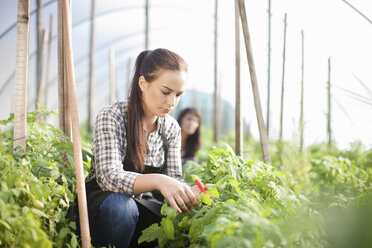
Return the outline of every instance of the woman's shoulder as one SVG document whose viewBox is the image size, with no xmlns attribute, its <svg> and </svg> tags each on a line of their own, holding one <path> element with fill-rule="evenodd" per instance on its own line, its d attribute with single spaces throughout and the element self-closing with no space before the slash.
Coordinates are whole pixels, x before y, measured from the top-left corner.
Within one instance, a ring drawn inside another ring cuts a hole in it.
<svg viewBox="0 0 372 248">
<path fill-rule="evenodd" d="M 173 117 L 169 115 L 168 115 L 163 118 L 162 119 L 164 127 L 164 130 L 168 133 L 178 133 L 180 131 L 180 127 L 176 119 Z"/>
<path fill-rule="evenodd" d="M 127 109 L 127 101 L 118 101 L 112 104 L 113 105 L 106 106 L 100 109 L 97 116 L 99 117 L 108 116 L 108 115 L 113 117 L 120 118 L 121 118 L 126 115 Z"/>
<path fill-rule="evenodd" d="M 106 106 L 102 108 L 98 111 L 97 118 L 97 120 L 111 120 L 115 121 L 116 120 L 120 122 L 124 121 L 124 117 L 126 116 L 127 110 L 127 102 L 125 101 L 119 101 L 107 106 Z"/>
</svg>

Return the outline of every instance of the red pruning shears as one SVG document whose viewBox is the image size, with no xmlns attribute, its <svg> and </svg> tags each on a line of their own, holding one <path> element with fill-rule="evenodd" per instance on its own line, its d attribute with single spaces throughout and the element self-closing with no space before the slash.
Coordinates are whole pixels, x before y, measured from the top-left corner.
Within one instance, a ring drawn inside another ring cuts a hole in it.
<svg viewBox="0 0 372 248">
<path fill-rule="evenodd" d="M 211 195 L 207 193 L 208 188 L 198 179 L 195 179 L 194 182 L 198 187 L 202 193 L 207 194 L 211 199 L 212 197 Z"/>
</svg>

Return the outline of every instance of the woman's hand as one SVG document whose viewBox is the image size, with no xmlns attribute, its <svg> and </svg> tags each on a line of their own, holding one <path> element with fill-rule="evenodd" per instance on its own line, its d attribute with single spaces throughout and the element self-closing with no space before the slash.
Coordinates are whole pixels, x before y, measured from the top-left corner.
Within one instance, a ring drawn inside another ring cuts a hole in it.
<svg viewBox="0 0 372 248">
<path fill-rule="evenodd" d="M 138 194 L 155 190 L 159 190 L 163 196 L 167 199 L 171 206 L 177 210 L 180 214 L 181 209 L 186 212 L 190 210 L 192 206 L 197 207 L 197 198 L 201 192 L 199 188 L 195 185 L 196 186 L 191 187 L 173 178 L 163 174 L 140 174 L 137 178 L 134 184 L 134 194 Z"/>
<path fill-rule="evenodd" d="M 174 208 L 181 214 L 181 209 L 187 212 L 191 210 L 192 206 L 197 207 L 197 198 L 200 193 L 198 186 L 191 187 L 171 177 L 165 175 L 161 175 L 158 185 L 158 189 L 162 194 L 168 201 L 170 205 Z"/>
</svg>

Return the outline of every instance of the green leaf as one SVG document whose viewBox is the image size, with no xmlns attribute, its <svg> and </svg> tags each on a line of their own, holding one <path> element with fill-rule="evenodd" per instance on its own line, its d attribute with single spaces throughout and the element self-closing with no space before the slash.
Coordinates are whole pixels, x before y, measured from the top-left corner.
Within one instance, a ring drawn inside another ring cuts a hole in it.
<svg viewBox="0 0 372 248">
<path fill-rule="evenodd" d="M 266 218 L 267 217 L 271 215 L 272 211 L 272 209 L 271 208 L 267 208 L 261 211 L 261 216 Z"/>
<path fill-rule="evenodd" d="M 32 208 L 31 207 L 31 212 L 41 217 L 43 217 L 48 218 L 48 217 L 44 212 L 39 210 L 40 209 Z"/>
<path fill-rule="evenodd" d="M 160 248 L 161 248 L 165 246 L 168 240 L 168 238 L 163 229 L 160 229 L 160 231 L 158 239 L 158 243 Z"/>
<path fill-rule="evenodd" d="M 174 240 L 174 234 L 175 232 L 174 227 L 172 221 L 168 218 L 163 218 L 161 222 L 162 227 L 165 233 L 169 239 Z"/>
<path fill-rule="evenodd" d="M 217 181 L 216 186 L 219 186 L 228 181 L 236 179 L 232 176 L 228 175 L 224 177 Z"/>
<path fill-rule="evenodd" d="M 160 232 L 161 229 L 157 223 L 153 224 L 149 227 L 142 231 L 142 235 L 140 236 L 138 240 L 138 244 L 140 244 L 144 242 L 150 242 L 155 240 L 158 239 Z"/>
<path fill-rule="evenodd" d="M 207 205 L 210 206 L 211 206 L 212 202 L 211 198 L 206 194 L 202 194 L 202 202 Z"/>
<path fill-rule="evenodd" d="M 70 231 L 69 228 L 65 227 L 64 227 L 59 231 L 58 238 L 61 239 L 65 238 Z"/>
<path fill-rule="evenodd" d="M 71 241 L 70 244 L 71 242 L 71 247 L 74 248 L 78 247 L 78 244 L 76 235 L 73 233 L 71 234 L 72 238 L 71 236 Z"/>
<path fill-rule="evenodd" d="M 11 229 L 10 225 L 6 222 L 0 219 L 0 225 L 4 226 L 4 227 L 10 231 L 11 231 Z"/>
<path fill-rule="evenodd" d="M 169 206 L 165 203 L 164 203 L 161 209 L 161 214 L 164 216 L 174 217 L 176 216 L 176 212 L 177 210 L 172 207 Z"/>
<path fill-rule="evenodd" d="M 209 189 L 208 192 L 209 194 L 216 198 L 219 198 L 219 194 L 217 188 L 213 187 Z"/>
</svg>

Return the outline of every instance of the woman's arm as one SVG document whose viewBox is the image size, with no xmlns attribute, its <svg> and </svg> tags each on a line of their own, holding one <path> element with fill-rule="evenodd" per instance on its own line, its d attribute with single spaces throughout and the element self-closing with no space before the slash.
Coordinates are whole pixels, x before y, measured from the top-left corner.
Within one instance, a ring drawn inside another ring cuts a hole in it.
<svg viewBox="0 0 372 248">
<path fill-rule="evenodd" d="M 94 129 L 93 142 L 92 150 L 93 150 L 95 161 L 94 165 L 96 180 L 101 189 L 105 191 L 110 191 L 122 193 L 129 195 L 133 195 L 133 185 L 136 179 L 139 174 L 137 173 L 123 170 L 122 159 L 126 154 L 125 143 L 126 133 L 123 116 L 121 111 L 122 105 L 116 104 L 100 111 L 97 117 Z"/>
</svg>

